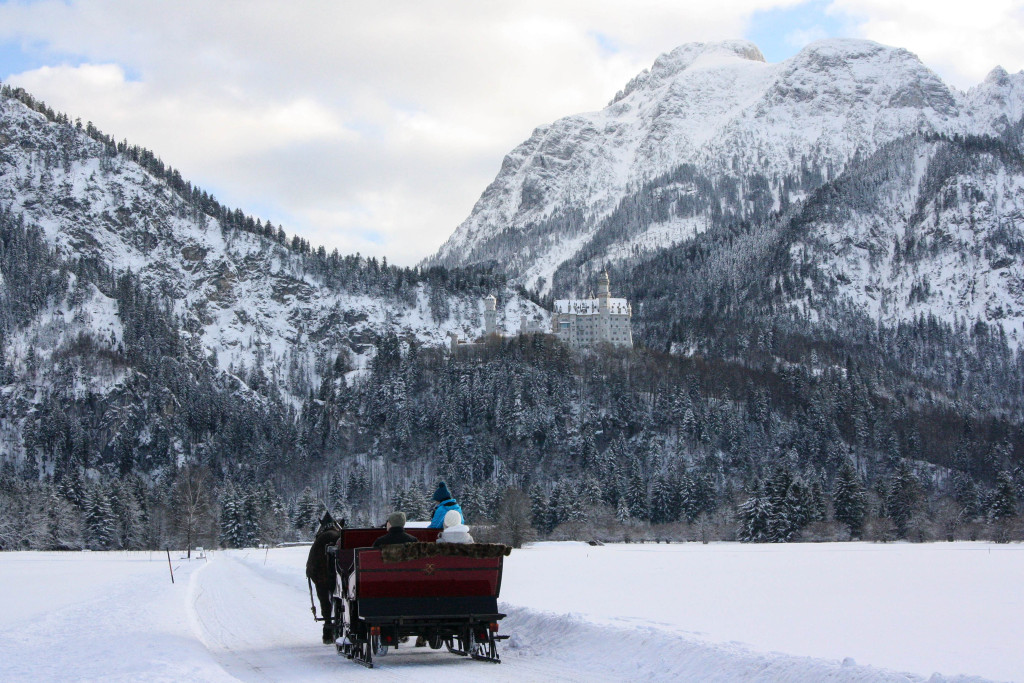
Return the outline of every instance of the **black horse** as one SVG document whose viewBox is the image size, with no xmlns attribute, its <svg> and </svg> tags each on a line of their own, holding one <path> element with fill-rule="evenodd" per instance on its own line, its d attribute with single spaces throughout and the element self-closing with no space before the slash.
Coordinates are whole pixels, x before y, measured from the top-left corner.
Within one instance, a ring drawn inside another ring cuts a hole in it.
<svg viewBox="0 0 1024 683">
<path fill-rule="evenodd" d="M 340 524 L 326 511 L 321 520 L 307 559 L 306 572 L 308 581 L 315 585 L 324 624 L 323 629 L 323 644 L 334 644 L 334 623 L 332 619 L 332 595 L 336 587 L 336 573 L 334 565 L 327 554 L 327 548 L 336 544 L 342 534 L 341 530 L 344 525 L 344 519 Z M 333 616 L 340 618 L 341 614 Z"/>
</svg>

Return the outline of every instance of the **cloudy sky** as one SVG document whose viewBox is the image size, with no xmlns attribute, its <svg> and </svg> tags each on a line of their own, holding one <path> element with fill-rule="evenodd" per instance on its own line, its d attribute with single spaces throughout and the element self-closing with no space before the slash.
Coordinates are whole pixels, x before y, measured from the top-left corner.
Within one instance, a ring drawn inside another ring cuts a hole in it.
<svg viewBox="0 0 1024 683">
<path fill-rule="evenodd" d="M 713 3 L 684 0 L 519 0 L 512 2 L 397 0 L 386 2 L 243 0 L 156 1 L 119 0 L 0 2 L 0 80 L 24 87 L 54 108 L 95 124 L 106 133 L 148 147 L 223 202 L 301 234 L 317 245 L 386 257 L 410 266 L 436 249 L 468 214 L 507 153 L 538 125 L 569 114 L 601 108 L 629 79 L 663 53 L 682 43 L 744 37 L 758 44 L 769 61 L 782 61 L 813 40 L 834 36 L 863 37 L 910 49 L 951 84 L 966 90 L 998 63 L 1013 73 L 1024 68 L 1024 0 L 929 0 L 922 2 L 883 0 L 719 0 Z"/>
</svg>

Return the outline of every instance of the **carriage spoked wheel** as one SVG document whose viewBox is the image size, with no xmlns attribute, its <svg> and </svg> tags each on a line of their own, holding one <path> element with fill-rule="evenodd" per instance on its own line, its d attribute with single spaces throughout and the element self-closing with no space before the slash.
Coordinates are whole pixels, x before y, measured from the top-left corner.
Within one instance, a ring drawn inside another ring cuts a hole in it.
<svg viewBox="0 0 1024 683">
<path fill-rule="evenodd" d="M 338 654 L 351 658 L 352 654 L 351 638 L 345 618 L 344 611 L 340 609 L 340 600 L 337 604 L 339 611 L 335 613 L 338 615 L 334 623 L 334 642 Z M 344 638 L 344 644 L 339 644 L 338 641 Z"/>
<path fill-rule="evenodd" d="M 340 630 L 335 640 L 335 644 L 338 655 L 344 656 L 350 659 L 353 657 L 353 645 L 351 639 L 351 634 L 346 630 Z M 338 641 L 344 639 L 343 643 L 339 644 Z"/>
<path fill-rule="evenodd" d="M 351 640 L 351 635 L 346 631 L 342 631 L 335 640 L 335 644 L 338 655 L 344 656 L 351 659 L 353 655 L 353 646 Z M 341 643 L 337 642 L 341 639 Z"/>
<path fill-rule="evenodd" d="M 343 649 L 349 659 L 368 668 L 374 668 L 373 661 L 374 651 L 372 642 L 355 637 L 351 632 L 347 636 L 352 639 L 350 643 L 344 646 L 339 646 L 340 650 Z"/>
</svg>

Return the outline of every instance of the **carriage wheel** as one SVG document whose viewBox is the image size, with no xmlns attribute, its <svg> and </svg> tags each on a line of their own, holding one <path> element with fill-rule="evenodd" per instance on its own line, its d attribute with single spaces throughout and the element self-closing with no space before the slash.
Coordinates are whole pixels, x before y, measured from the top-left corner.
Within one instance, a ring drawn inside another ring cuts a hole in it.
<svg viewBox="0 0 1024 683">
<path fill-rule="evenodd" d="M 338 631 L 335 641 L 336 648 L 339 655 L 343 655 L 350 659 L 353 658 L 354 654 L 353 640 L 354 636 L 344 624 L 342 624 Z M 338 644 L 337 640 L 341 638 L 345 638 L 345 645 Z"/>
<path fill-rule="evenodd" d="M 368 668 L 373 668 L 373 646 L 371 642 L 355 638 L 346 648 L 348 658 Z M 349 638 L 354 638 L 353 634 L 349 633 Z"/>
<path fill-rule="evenodd" d="M 345 614 L 343 601 L 333 598 L 334 620 L 333 618 L 334 635 L 335 641 L 345 633 Z"/>
</svg>

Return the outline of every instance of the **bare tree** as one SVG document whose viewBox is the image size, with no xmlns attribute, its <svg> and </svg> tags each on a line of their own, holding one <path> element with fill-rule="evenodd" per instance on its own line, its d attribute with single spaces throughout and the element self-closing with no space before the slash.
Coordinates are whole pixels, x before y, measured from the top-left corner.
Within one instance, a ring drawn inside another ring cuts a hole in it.
<svg viewBox="0 0 1024 683">
<path fill-rule="evenodd" d="M 172 524 L 175 531 L 185 537 L 188 555 L 190 559 L 193 542 L 198 536 L 203 525 L 209 522 L 210 510 L 209 471 L 203 466 L 187 465 L 178 470 L 178 476 L 175 482 L 172 495 Z"/>
<path fill-rule="evenodd" d="M 496 514 L 495 524 L 500 541 L 517 548 L 535 538 L 536 532 L 531 524 L 531 502 L 528 496 L 520 489 L 510 487 L 504 492 Z"/>
</svg>

